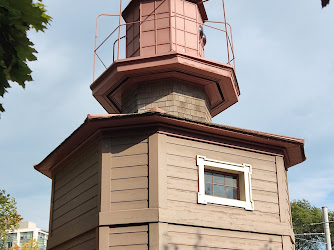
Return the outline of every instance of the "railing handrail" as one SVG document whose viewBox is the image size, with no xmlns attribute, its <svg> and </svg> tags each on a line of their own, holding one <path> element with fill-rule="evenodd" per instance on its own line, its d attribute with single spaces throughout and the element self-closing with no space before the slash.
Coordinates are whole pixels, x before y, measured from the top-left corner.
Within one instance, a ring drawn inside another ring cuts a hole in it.
<svg viewBox="0 0 334 250">
<path fill-rule="evenodd" d="M 94 49 L 93 81 L 95 81 L 96 56 L 100 61 L 106 69 L 107 67 L 96 51 L 104 45 L 117 30 L 118 32 L 118 38 L 114 41 L 113 46 L 113 63 L 115 60 L 115 44 L 118 43 L 117 60 L 119 60 L 120 54 L 120 40 L 126 37 L 126 36 L 121 37 L 121 29 L 125 26 L 139 24 L 140 26 L 144 23 L 150 21 L 155 21 L 163 19 L 170 19 L 180 17 L 175 11 L 173 14 L 165 17 L 156 17 L 148 19 L 150 15 L 144 20 L 125 23 L 121 23 L 121 14 L 101 14 L 97 16 L 96 21 L 96 25 Z M 195 22 L 198 25 L 202 25 L 205 27 L 222 32 L 225 32 L 226 36 L 227 50 L 227 64 L 231 65 L 235 70 L 235 58 L 233 42 L 232 29 L 231 25 L 226 22 L 224 0 L 223 0 L 224 16 L 225 21 L 217 21 L 207 20 L 203 23 L 185 16 L 182 17 L 183 19 L 191 22 Z M 119 17 L 119 24 L 97 47 L 98 19 L 102 16 Z M 225 29 L 222 29 L 205 23 L 213 23 L 215 24 L 224 25 Z M 173 42 L 171 39 L 171 51 L 173 51 L 172 46 Z M 177 47 L 177 39 L 175 36 L 175 43 Z M 172 28 L 172 24 L 170 22 L 170 28 Z M 230 58 L 230 53 L 232 54 L 232 58 Z"/>
</svg>

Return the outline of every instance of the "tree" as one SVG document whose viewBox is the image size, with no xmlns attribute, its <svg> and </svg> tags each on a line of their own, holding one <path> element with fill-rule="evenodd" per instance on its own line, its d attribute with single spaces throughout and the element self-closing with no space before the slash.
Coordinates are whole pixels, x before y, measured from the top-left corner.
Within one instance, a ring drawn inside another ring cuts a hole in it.
<svg viewBox="0 0 334 250">
<path fill-rule="evenodd" d="M 6 236 L 7 231 L 12 230 L 18 227 L 19 223 L 22 219 L 20 215 L 19 213 L 18 215 L 15 199 L 8 194 L 6 194 L 5 190 L 0 190 L 0 249 L 3 249 L 6 241 L 7 235 Z"/>
<path fill-rule="evenodd" d="M 299 200 L 291 202 L 291 206 L 292 220 L 295 234 L 310 233 L 323 233 L 324 229 L 323 224 L 312 225 L 312 223 L 319 223 L 323 222 L 322 213 L 321 209 L 311 205 L 307 200 Z M 314 241 L 325 242 L 324 235 L 311 235 L 309 236 L 296 236 L 296 250 L 314 250 L 321 249 L 320 247 L 321 243 L 317 244 L 310 241 Z M 332 221 L 334 220 L 334 212 L 330 210 L 329 215 L 329 220 Z M 334 224 L 330 224 L 330 229 L 333 234 L 334 232 Z M 332 236 L 332 244 L 334 247 L 334 240 Z"/>
<path fill-rule="evenodd" d="M 322 8 L 323 8 L 329 4 L 330 0 L 321 0 L 322 4 Z"/>
<path fill-rule="evenodd" d="M 24 242 L 20 248 L 17 244 L 13 244 L 15 245 L 8 250 L 38 250 L 38 241 L 32 238 L 28 241 L 30 242 Z"/>
<path fill-rule="evenodd" d="M 34 44 L 27 38 L 27 32 L 34 28 L 36 32 L 45 30 L 47 25 L 52 18 L 46 14 L 46 9 L 40 0 L 36 3 L 33 3 L 33 0 L 1 0 L 0 3 L 0 96 L 3 97 L 12 82 L 16 82 L 24 88 L 27 81 L 32 81 L 31 72 L 32 72 L 26 62 L 37 60 L 35 53 L 38 52 L 33 48 Z M 4 112 L 4 108 L 0 102 L 0 112 Z"/>
</svg>

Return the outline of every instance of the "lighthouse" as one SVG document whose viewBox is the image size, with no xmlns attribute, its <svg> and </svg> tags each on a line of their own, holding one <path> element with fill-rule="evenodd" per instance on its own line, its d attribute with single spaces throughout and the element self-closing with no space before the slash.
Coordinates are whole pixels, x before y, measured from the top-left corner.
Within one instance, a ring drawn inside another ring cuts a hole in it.
<svg viewBox="0 0 334 250">
<path fill-rule="evenodd" d="M 294 249 L 295 240 L 292 227 L 287 175 L 287 169 L 305 160 L 304 140 L 300 139 L 212 123 L 212 118 L 238 102 L 240 92 L 236 74 L 232 35 L 229 23 L 210 21 L 205 8 L 205 1 L 195 0 L 132 0 L 124 9 L 121 2 L 116 39 L 113 43 L 113 62 L 90 86 L 93 95 L 108 114 L 88 115 L 83 124 L 41 162 L 35 166 L 36 170 L 52 179 L 52 187 L 48 249 L 181 249 Z M 211 29 L 220 34 L 226 51 L 227 59 L 223 62 L 211 60 L 205 56 L 207 41 L 218 38 L 207 36 L 206 31 Z M 97 47 L 94 52 L 97 57 L 99 53 Z M 121 44 L 125 47 L 122 57 Z"/>
</svg>

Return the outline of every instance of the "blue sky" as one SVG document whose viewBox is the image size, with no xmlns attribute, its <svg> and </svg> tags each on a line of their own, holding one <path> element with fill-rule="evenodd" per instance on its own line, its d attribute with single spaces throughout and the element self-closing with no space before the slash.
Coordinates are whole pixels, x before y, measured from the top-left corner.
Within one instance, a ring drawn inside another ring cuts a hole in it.
<svg viewBox="0 0 334 250">
<path fill-rule="evenodd" d="M 327 206 L 334 211 L 334 149 L 332 143 L 334 139 L 334 100 L 332 96 L 334 92 L 334 35 L 333 31 L 334 15 L 334 2 L 322 10 L 320 0 L 272 1 L 226 0 L 228 22 L 232 25 L 238 80 L 241 91 L 239 102 L 213 119 L 217 123 L 306 139 L 305 146 L 307 161 L 290 169 L 288 173 L 290 194 L 291 199 L 306 199 L 316 206 Z M 35 221 L 40 228 L 48 229 L 51 181 L 33 169 L 33 165 L 42 160 L 83 122 L 87 114 L 106 113 L 92 96 L 89 87 L 92 81 L 95 17 L 101 13 L 118 13 L 117 1 L 59 0 L 55 1 L 43 0 L 53 20 L 50 27 L 45 33 L 29 33 L 38 51 L 38 61 L 30 64 L 33 71 L 34 82 L 27 83 L 25 91 L 15 83 L 1 101 L 6 109 L 0 119 L 0 156 L 1 162 L 0 189 L 4 189 L 17 199 L 19 211 L 26 220 Z M 222 52 L 221 40 L 208 32 L 208 44 L 206 48 L 206 57 L 215 59 Z M 211 0 L 206 3 L 209 20 L 222 20 L 221 1 Z M 111 18 L 101 19 L 100 39 L 111 30 L 114 25 Z"/>
</svg>

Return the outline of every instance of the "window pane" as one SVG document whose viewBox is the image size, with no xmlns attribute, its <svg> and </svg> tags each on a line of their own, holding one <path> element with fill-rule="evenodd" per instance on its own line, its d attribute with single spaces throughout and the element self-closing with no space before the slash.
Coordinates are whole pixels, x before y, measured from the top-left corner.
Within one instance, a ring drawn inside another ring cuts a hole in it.
<svg viewBox="0 0 334 250">
<path fill-rule="evenodd" d="M 226 185 L 228 186 L 237 187 L 237 177 L 235 176 L 226 176 Z"/>
<path fill-rule="evenodd" d="M 217 184 L 225 185 L 225 178 L 223 177 L 226 177 L 222 174 L 219 174 L 215 173 L 213 175 L 213 181 L 216 185 Z"/>
<path fill-rule="evenodd" d="M 208 183 L 212 183 L 212 173 L 208 172 L 203 173 L 205 174 L 205 182 Z"/>
<path fill-rule="evenodd" d="M 224 186 L 214 185 L 214 196 L 225 197 L 225 188 Z"/>
<path fill-rule="evenodd" d="M 228 198 L 237 199 L 238 197 L 237 192 L 237 188 L 227 187 L 226 188 L 226 197 Z"/>
<path fill-rule="evenodd" d="M 205 194 L 210 195 L 212 195 L 212 185 L 210 184 L 205 184 Z"/>
</svg>

